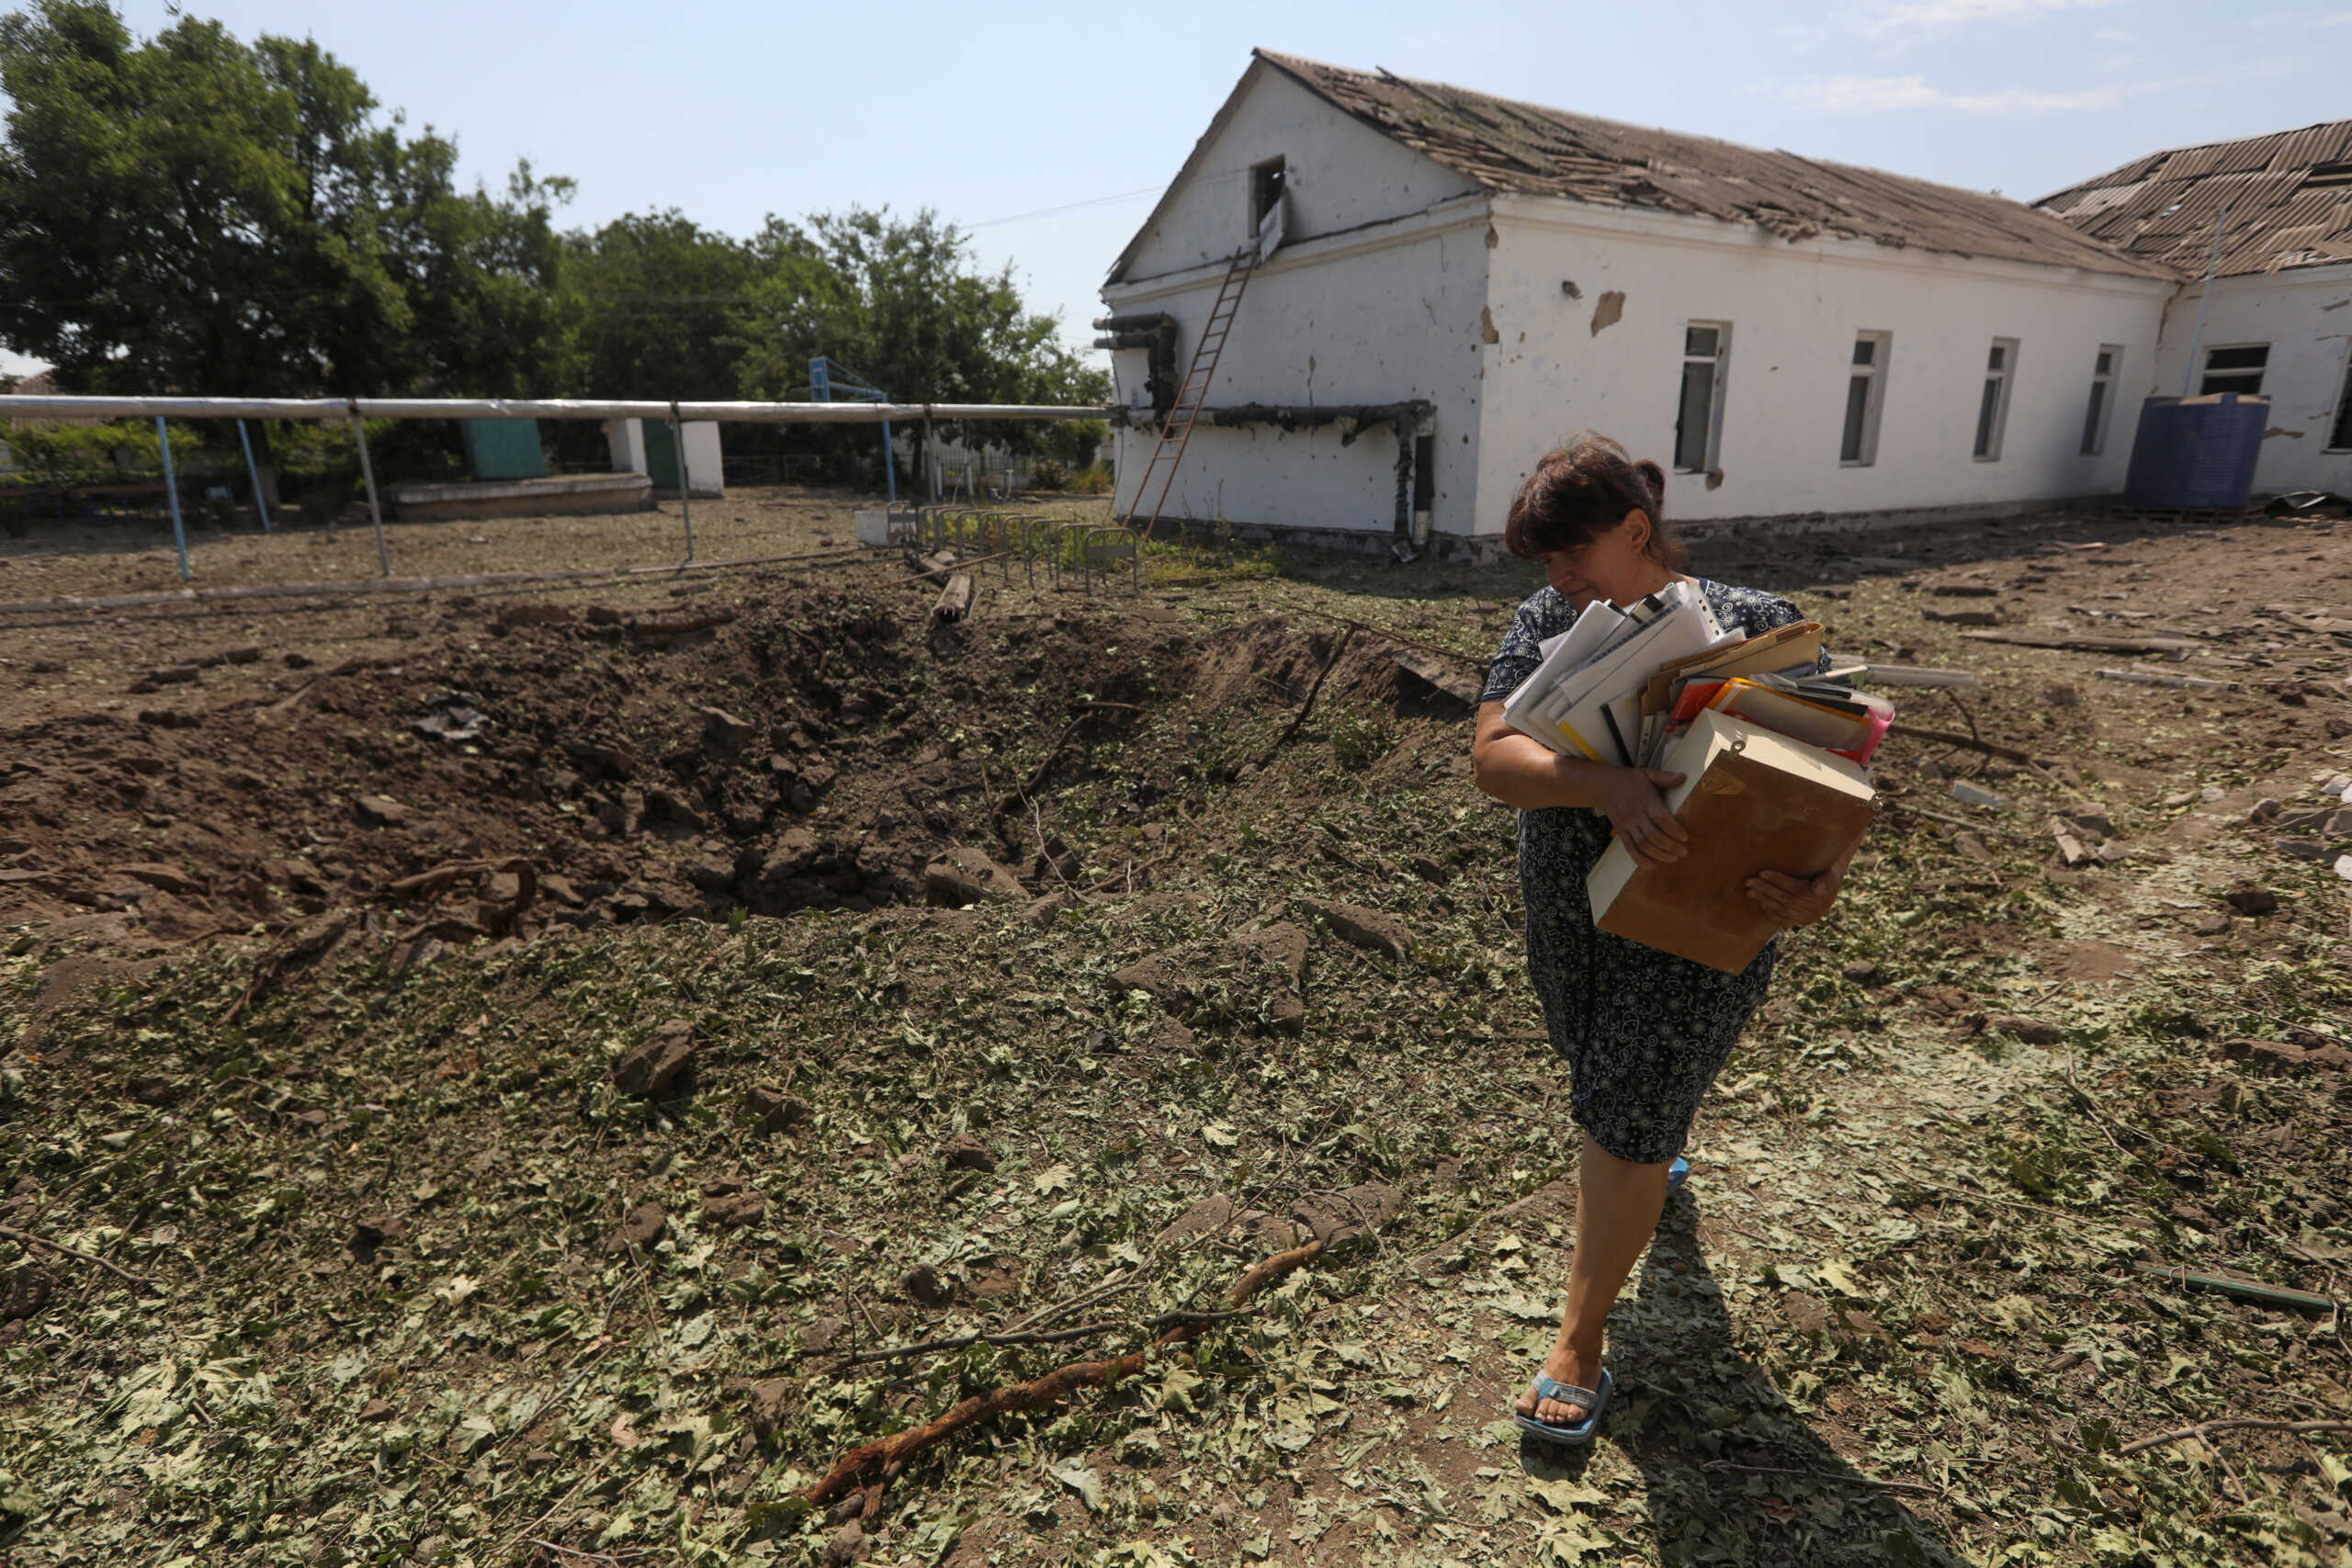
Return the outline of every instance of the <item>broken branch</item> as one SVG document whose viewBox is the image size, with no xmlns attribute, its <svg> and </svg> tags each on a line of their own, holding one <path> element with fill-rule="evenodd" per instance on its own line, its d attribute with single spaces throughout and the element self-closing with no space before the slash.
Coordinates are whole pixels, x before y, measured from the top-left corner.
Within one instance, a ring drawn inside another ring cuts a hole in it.
<svg viewBox="0 0 2352 1568">
<path fill-rule="evenodd" d="M 1001 1416 L 1054 1404 L 1091 1386 L 1109 1386 L 1143 1370 L 1149 1351 L 1188 1340 L 1197 1335 L 1205 1314 L 1171 1314 L 1165 1316 L 1181 1320 L 1157 1337 L 1148 1348 L 1110 1359 L 1069 1363 L 1024 1384 L 1001 1387 L 963 1401 L 930 1422 L 859 1446 L 843 1456 L 830 1473 L 801 1495 L 811 1506 L 821 1506 L 853 1489 L 868 1472 L 879 1471 L 886 1483 L 913 1454 L 978 1423 Z M 1232 1312 L 1238 1313 L 1265 1284 L 1314 1259 L 1324 1248 L 1319 1239 L 1262 1260 L 1242 1275 L 1228 1296 Z"/>
<path fill-rule="evenodd" d="M 36 1246 L 96 1264 L 131 1284 L 151 1289 L 154 1288 L 153 1281 L 129 1272 L 99 1255 L 51 1240 L 10 1225 L 0 1224 L 0 1235 L 30 1247 Z"/>
<path fill-rule="evenodd" d="M 2134 1440 L 2117 1449 L 2119 1457 L 2191 1438 L 2202 1440 L 2212 1432 L 2234 1429 L 2267 1430 L 2294 1432 L 2352 1431 L 2352 1420 L 2288 1420 L 2256 1418 L 2221 1418 Z"/>
<path fill-rule="evenodd" d="M 1306 699 L 1287 728 L 1258 762 L 1261 768 L 1298 733 L 1310 715 L 1329 674 L 1355 634 L 1351 626 L 1342 634 L 1325 660 Z"/>
<path fill-rule="evenodd" d="M 1890 726 L 1889 733 L 1931 743 L 1954 746 L 1973 750 L 2007 761 L 2030 764 L 2036 760 L 2031 753 L 2018 749 L 1984 740 L 1975 736 L 1896 722 Z"/>
<path fill-rule="evenodd" d="M 857 1353 L 840 1364 L 840 1371 L 861 1365 L 962 1348 L 974 1345 L 1010 1346 L 1058 1343 L 1087 1337 L 1128 1326 L 1123 1320 L 1105 1320 L 1057 1330 L 1010 1330 L 1000 1333 L 978 1333 Z M 1199 1325 L 1250 1314 L 1245 1311 L 1193 1312 L 1176 1311 L 1157 1314 L 1144 1321 L 1145 1328 L 1163 1328 L 1177 1325 Z"/>
</svg>

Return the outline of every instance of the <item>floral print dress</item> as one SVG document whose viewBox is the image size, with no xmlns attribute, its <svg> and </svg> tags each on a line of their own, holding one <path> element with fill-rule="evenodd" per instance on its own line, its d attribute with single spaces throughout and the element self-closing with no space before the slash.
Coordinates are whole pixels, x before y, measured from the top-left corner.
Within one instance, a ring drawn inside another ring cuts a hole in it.
<svg viewBox="0 0 2352 1568">
<path fill-rule="evenodd" d="M 1563 807 L 1521 811 L 1519 855 L 1531 981 L 1542 1004 L 1551 1044 L 1570 1065 L 1573 1118 L 1607 1153 L 1634 1163 L 1665 1163 L 1681 1152 L 1701 1099 L 1766 991 L 1777 955 L 1770 942 L 1743 972 L 1731 975 L 1600 931 L 1593 925 L 1585 878 L 1612 837 L 1608 818 L 1597 810 Z M 1566 598 L 1547 585 L 1521 604 L 1489 669 L 1481 701 L 1502 701 L 1537 668 L 1542 641 L 1567 629 L 1577 616 Z M 1720 628 L 1750 636 L 1804 618 L 1793 604 L 1760 591 L 1695 579 Z"/>
</svg>

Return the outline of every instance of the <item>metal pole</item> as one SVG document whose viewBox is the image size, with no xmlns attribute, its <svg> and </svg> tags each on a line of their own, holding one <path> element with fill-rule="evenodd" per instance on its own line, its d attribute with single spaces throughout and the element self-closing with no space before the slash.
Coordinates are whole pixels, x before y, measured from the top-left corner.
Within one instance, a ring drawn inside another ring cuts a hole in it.
<svg viewBox="0 0 2352 1568">
<path fill-rule="evenodd" d="M 235 422 L 247 467 L 256 509 L 266 534 L 272 533 L 272 529 L 250 442 L 245 421 L 241 418 Z"/>
<path fill-rule="evenodd" d="M 191 570 L 180 505 L 177 494 L 168 431 L 164 418 L 158 416 L 155 421 L 169 509 L 178 557 L 179 570 L 183 581 L 190 580 Z"/>
<path fill-rule="evenodd" d="M 887 505 L 890 508 L 895 508 L 896 502 L 895 480 L 895 462 L 889 422 L 886 420 L 882 423 L 887 491 Z"/>
<path fill-rule="evenodd" d="M 923 421 L 924 459 L 931 503 L 936 505 L 941 502 L 940 479 L 933 421 L 927 412 Z"/>
<path fill-rule="evenodd" d="M 356 400 L 350 400 L 350 420 L 362 466 L 372 525 L 379 559 L 379 575 L 390 577 L 388 553 L 379 496 L 362 420 L 359 414 Z"/>
<path fill-rule="evenodd" d="M 670 427 L 673 444 L 673 453 L 678 477 L 686 548 L 685 560 L 692 561 L 695 558 L 695 546 L 691 522 L 690 484 L 689 466 L 683 434 L 683 423 L 678 414 L 677 404 L 673 401 L 671 406 Z"/>
<path fill-rule="evenodd" d="M 2222 248 L 2222 231 L 2228 209 L 2226 202 L 2217 216 L 2212 253 L 2205 278 L 2199 319 L 2184 375 L 2183 399 L 2191 395 L 2210 302 L 2211 291 Z"/>
</svg>

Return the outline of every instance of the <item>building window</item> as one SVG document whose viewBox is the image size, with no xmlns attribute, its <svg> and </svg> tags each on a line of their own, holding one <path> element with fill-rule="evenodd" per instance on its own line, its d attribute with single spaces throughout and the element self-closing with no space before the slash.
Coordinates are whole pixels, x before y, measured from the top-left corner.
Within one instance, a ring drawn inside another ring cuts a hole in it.
<svg viewBox="0 0 2352 1568">
<path fill-rule="evenodd" d="M 1860 333 L 1853 346 L 1841 438 L 1840 463 L 1853 468 L 1874 464 L 1887 365 L 1891 348 L 1891 335 L 1882 332 Z"/>
<path fill-rule="evenodd" d="M 2352 355 L 2347 355 L 2346 371 L 2340 389 L 2338 401 L 2331 425 L 2327 450 L 2340 450 L 2352 449 Z"/>
<path fill-rule="evenodd" d="M 1676 429 L 1675 465 L 1678 471 L 1704 473 L 1716 466 L 1723 399 L 1724 371 L 1730 324 L 1719 322 L 1694 322 L 1687 324 Z"/>
<path fill-rule="evenodd" d="M 1258 232 L 1267 214 L 1280 204 L 1286 184 L 1286 164 L 1284 158 L 1277 157 L 1253 166 L 1250 172 L 1250 230 L 1253 234 Z"/>
<path fill-rule="evenodd" d="M 1996 338 L 1989 348 L 1973 450 L 1975 460 L 1992 461 L 1999 459 L 2017 356 L 2018 340 Z"/>
<path fill-rule="evenodd" d="M 2096 356 L 2080 448 L 2081 455 L 2098 455 L 2103 451 L 2112 404 L 2112 382 L 2119 370 L 2123 351 L 2120 345 L 2100 345 Z"/>
<path fill-rule="evenodd" d="M 2267 365 L 2268 344 L 2219 346 L 2207 350 L 2199 395 L 2231 393 L 2251 396 L 2260 395 Z"/>
</svg>

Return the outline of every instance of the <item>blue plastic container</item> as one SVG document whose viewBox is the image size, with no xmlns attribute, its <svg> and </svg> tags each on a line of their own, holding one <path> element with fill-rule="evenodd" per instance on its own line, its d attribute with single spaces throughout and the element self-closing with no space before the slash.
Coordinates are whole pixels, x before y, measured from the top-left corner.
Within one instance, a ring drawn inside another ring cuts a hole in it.
<svg viewBox="0 0 2352 1568">
<path fill-rule="evenodd" d="M 2143 404 L 2127 476 L 2124 499 L 2132 507 L 2156 510 L 2244 507 L 2248 502 L 2269 410 L 2268 399 L 2224 393 L 2191 398 L 2151 396 Z"/>
</svg>

